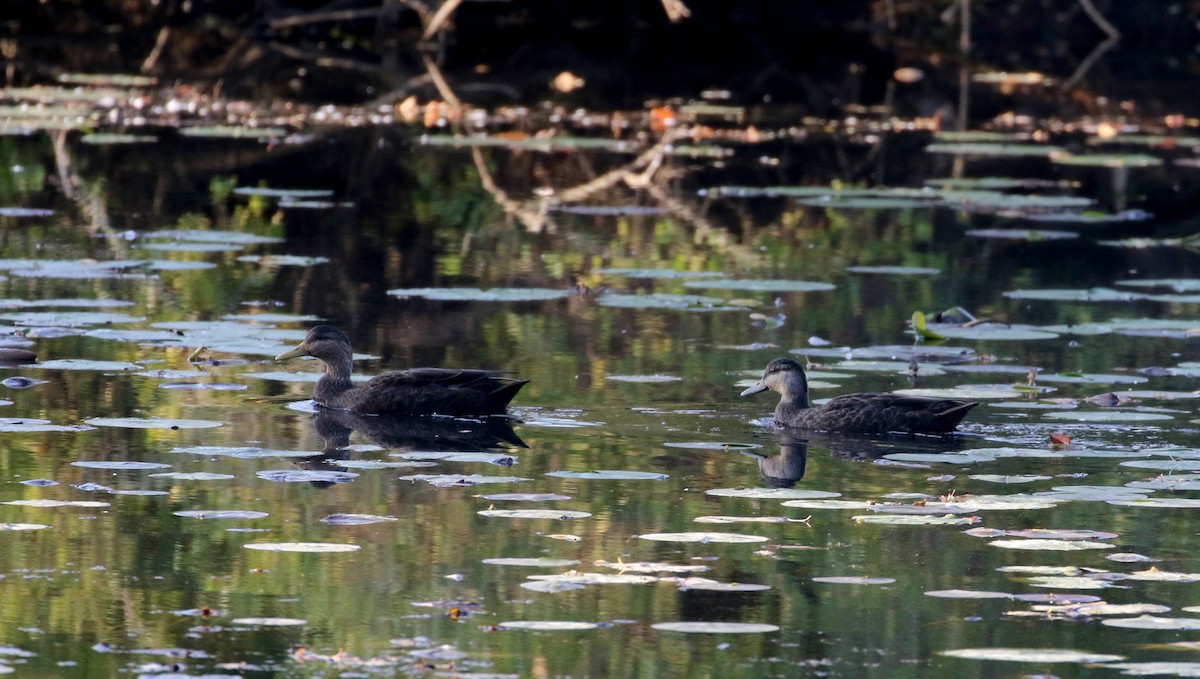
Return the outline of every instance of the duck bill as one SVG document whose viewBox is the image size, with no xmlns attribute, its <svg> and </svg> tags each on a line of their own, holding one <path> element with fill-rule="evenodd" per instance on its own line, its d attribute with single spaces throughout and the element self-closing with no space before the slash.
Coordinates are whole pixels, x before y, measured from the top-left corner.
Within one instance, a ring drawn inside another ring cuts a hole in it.
<svg viewBox="0 0 1200 679">
<path fill-rule="evenodd" d="M 760 382 L 742 391 L 740 396 L 747 396 L 759 393 L 768 390 L 768 387 L 761 382 Z"/>
<path fill-rule="evenodd" d="M 274 360 L 281 361 L 303 356 L 309 355 L 304 345 L 302 344 L 294 348 L 276 356 Z"/>
</svg>

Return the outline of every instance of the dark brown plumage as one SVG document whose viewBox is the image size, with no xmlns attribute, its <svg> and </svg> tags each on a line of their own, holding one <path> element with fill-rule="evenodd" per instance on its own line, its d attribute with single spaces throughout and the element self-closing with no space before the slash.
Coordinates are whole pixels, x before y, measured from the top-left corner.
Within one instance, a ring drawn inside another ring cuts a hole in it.
<svg viewBox="0 0 1200 679">
<path fill-rule="evenodd" d="M 892 432 L 941 434 L 952 432 L 978 402 L 883 393 L 862 393 L 839 396 L 820 406 L 812 407 L 809 403 L 807 378 L 802 366 L 794 359 L 774 359 L 768 364 L 760 381 L 742 392 L 742 397 L 771 389 L 781 395 L 780 401 L 775 410 L 775 420 L 782 425 L 805 429 L 852 433 L 879 433 Z"/>
<path fill-rule="evenodd" d="M 284 360 L 301 356 L 313 356 L 324 362 L 326 370 L 314 389 L 314 400 L 318 405 L 363 414 L 396 415 L 444 415 L 460 417 L 473 417 L 503 414 L 510 401 L 528 381 L 509 378 L 501 371 L 464 369 L 421 368 L 385 373 L 357 386 L 350 379 L 352 368 L 352 349 L 348 336 L 337 327 L 321 325 L 311 329 L 303 342 L 295 348 L 277 356 L 275 360 Z"/>
</svg>

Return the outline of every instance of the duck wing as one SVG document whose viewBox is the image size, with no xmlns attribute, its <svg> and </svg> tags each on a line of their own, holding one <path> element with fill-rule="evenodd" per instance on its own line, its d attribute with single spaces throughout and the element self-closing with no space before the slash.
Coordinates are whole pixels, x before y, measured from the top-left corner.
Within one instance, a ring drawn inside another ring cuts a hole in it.
<svg viewBox="0 0 1200 679">
<path fill-rule="evenodd" d="M 417 368 L 382 374 L 344 393 L 339 400 L 338 407 L 362 413 L 412 415 L 440 414 L 454 416 L 477 416 L 503 413 L 509 402 L 527 381 L 510 378 L 502 371 L 467 369 Z"/>
<path fill-rule="evenodd" d="M 804 425 L 810 428 L 834 431 L 869 433 L 898 432 L 927 433 L 947 433 L 953 431 L 971 409 L 977 406 L 978 402 L 883 393 L 847 394 L 833 399 L 824 405 L 804 413 Z"/>
</svg>

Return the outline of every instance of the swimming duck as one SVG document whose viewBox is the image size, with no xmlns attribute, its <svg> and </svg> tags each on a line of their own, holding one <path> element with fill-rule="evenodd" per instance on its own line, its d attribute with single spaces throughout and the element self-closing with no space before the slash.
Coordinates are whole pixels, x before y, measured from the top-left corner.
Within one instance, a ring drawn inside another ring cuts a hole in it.
<svg viewBox="0 0 1200 679">
<path fill-rule="evenodd" d="M 776 422 L 785 426 L 807 429 L 851 433 L 875 433 L 894 432 L 939 434 L 952 432 L 978 402 L 883 393 L 859 393 L 836 397 L 823 405 L 815 407 L 810 406 L 807 380 L 803 367 L 795 360 L 783 358 L 773 360 L 768 364 L 760 381 L 742 392 L 742 397 L 768 390 L 777 391 L 781 397 L 774 414 Z"/>
<path fill-rule="evenodd" d="M 331 325 L 320 325 L 311 329 L 300 345 L 277 356 L 275 360 L 285 360 L 301 356 L 312 356 L 324 362 L 326 370 L 317 383 L 314 392 L 314 401 L 320 406 L 364 414 L 395 415 L 429 415 L 436 414 L 461 417 L 473 417 L 503 414 L 509 402 L 528 381 L 506 377 L 503 371 L 464 369 L 420 368 L 385 373 L 357 386 L 351 382 L 352 352 L 350 340 L 343 331 Z"/>
</svg>

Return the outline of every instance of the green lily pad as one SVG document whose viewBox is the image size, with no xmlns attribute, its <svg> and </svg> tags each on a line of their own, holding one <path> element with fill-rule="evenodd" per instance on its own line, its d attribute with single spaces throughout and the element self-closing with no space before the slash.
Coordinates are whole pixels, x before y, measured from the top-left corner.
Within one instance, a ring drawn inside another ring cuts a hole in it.
<svg viewBox="0 0 1200 679">
<path fill-rule="evenodd" d="M 1120 168 L 1131 168 L 1154 167 L 1162 165 L 1164 161 L 1160 158 L 1144 154 L 1078 154 L 1062 153 L 1050 158 L 1053 163 L 1061 165 L 1089 167 Z"/>
<path fill-rule="evenodd" d="M 600 296 L 597 301 L 598 305 L 622 308 L 666 309 L 697 311 L 745 311 L 745 306 L 727 305 L 724 299 L 706 296 L 662 293 L 638 294 L 609 293 Z"/>
<path fill-rule="evenodd" d="M 990 660 L 1012 662 L 1051 663 L 1078 663 L 1082 664 L 1103 663 L 1124 660 L 1124 656 L 1094 653 L 1070 649 L 1034 648 L 983 647 L 985 648 L 969 648 L 940 651 L 939 655 L 972 660 Z"/>
<path fill-rule="evenodd" d="M 358 551 L 362 547 L 354 544 L 340 543 L 312 542 L 282 542 L 278 543 L 249 543 L 244 545 L 244 548 L 259 551 L 313 553 L 345 553 Z"/>
<path fill-rule="evenodd" d="M 133 417 L 115 418 L 98 417 L 87 419 L 84 423 L 96 426 L 141 429 L 190 429 L 218 427 L 223 426 L 223 422 L 206 420 L 157 418 L 137 418 Z"/>
<path fill-rule="evenodd" d="M 247 245 L 276 244 L 286 242 L 283 238 L 238 231 L 223 230 L 171 229 L 143 233 L 144 238 L 166 238 L 183 241 L 206 243 Z"/>
<path fill-rule="evenodd" d="M 968 327 L 943 324 L 935 324 L 930 326 L 933 331 L 947 338 L 954 339 L 966 339 L 990 341 L 1020 341 L 1054 339 L 1060 336 L 1055 333 L 1027 326 L 984 324 Z"/>
<path fill-rule="evenodd" d="M 266 127 L 260 128 L 222 125 L 214 126 L 196 126 L 183 128 L 178 132 L 185 137 L 235 139 L 266 140 L 285 137 L 289 134 L 288 130 L 275 127 Z"/>
<path fill-rule="evenodd" d="M 328 258 L 318 256 L 314 257 L 291 255 L 246 255 L 237 257 L 237 261 L 257 264 L 268 267 L 292 266 L 307 267 L 329 262 Z"/>
<path fill-rule="evenodd" d="M 1033 242 L 1080 238 L 1078 233 L 1067 231 L 1043 229 L 1015 229 L 989 228 L 987 229 L 974 229 L 966 231 L 966 235 L 974 237 L 1001 240 L 1017 240 Z"/>
<path fill-rule="evenodd" d="M 561 478 L 596 480 L 663 480 L 669 477 L 664 473 L 626 470 L 588 470 L 580 471 L 561 470 L 545 473 L 546 476 Z"/>
<path fill-rule="evenodd" d="M 890 265 L 880 265 L 876 266 L 848 266 L 845 271 L 852 273 L 871 274 L 905 276 L 914 275 L 919 276 L 936 275 L 941 273 L 941 269 L 929 267 Z"/>
<path fill-rule="evenodd" d="M 712 543 L 754 543 L 767 541 L 766 537 L 762 536 L 719 532 L 708 532 L 695 531 L 691 532 L 665 533 L 649 533 L 636 536 L 645 540 L 665 542 Z"/>
<path fill-rule="evenodd" d="M 685 282 L 683 287 L 694 288 L 780 293 L 793 292 L 808 292 L 833 290 L 836 286 L 829 283 L 799 280 L 760 280 L 738 279 L 722 279 L 718 280 L 694 280 Z"/>
<path fill-rule="evenodd" d="M 719 272 L 695 271 L 688 271 L 672 269 L 636 268 L 621 268 L 609 267 L 596 269 L 591 273 L 609 276 L 617 276 L 631 278 L 642 278 L 666 280 L 671 280 L 701 278 L 722 278 L 726 274 Z"/>
<path fill-rule="evenodd" d="M 1018 290 L 1004 292 L 1003 296 L 1015 299 L 1087 302 L 1123 302 L 1134 301 L 1145 298 L 1141 294 L 1118 291 L 1106 288 L 1092 288 L 1090 289 L 1062 289 Z"/>
<path fill-rule="evenodd" d="M 237 195 L 252 196 L 286 199 L 326 198 L 334 195 L 334 191 L 329 189 L 294 189 L 272 188 L 259 186 L 255 187 L 242 186 L 234 189 L 233 193 Z"/>
<path fill-rule="evenodd" d="M 80 143 L 91 145 L 123 145 L 149 143 L 153 143 L 158 141 L 158 137 L 151 135 L 143 135 L 116 133 L 89 133 L 80 138 Z"/>
<path fill-rule="evenodd" d="M 930 153 L 949 154 L 970 156 L 1015 157 L 1049 157 L 1054 154 L 1065 152 L 1062 148 L 1053 146 L 1030 144 L 1000 143 L 934 143 L 926 147 L 926 152 Z"/>
<path fill-rule="evenodd" d="M 416 297 L 441 301 L 509 302 L 545 301 L 566 298 L 570 291 L 564 290 L 533 288 L 494 288 L 486 290 L 475 288 L 399 288 L 386 291 L 391 295 L 401 298 Z"/>
<path fill-rule="evenodd" d="M 664 622 L 651 625 L 653 629 L 661 631 L 677 632 L 693 634 L 759 634 L 779 631 L 779 627 L 773 624 L 759 623 L 729 622 L 703 622 L 690 621 L 686 622 Z"/>
</svg>

